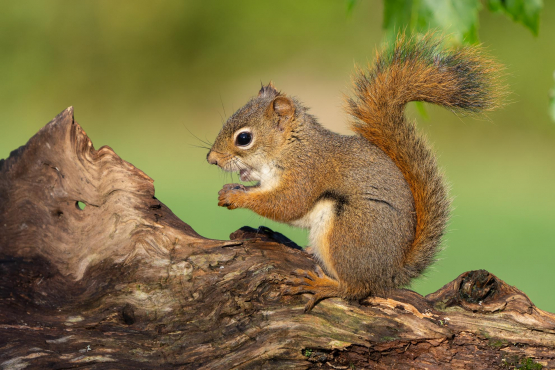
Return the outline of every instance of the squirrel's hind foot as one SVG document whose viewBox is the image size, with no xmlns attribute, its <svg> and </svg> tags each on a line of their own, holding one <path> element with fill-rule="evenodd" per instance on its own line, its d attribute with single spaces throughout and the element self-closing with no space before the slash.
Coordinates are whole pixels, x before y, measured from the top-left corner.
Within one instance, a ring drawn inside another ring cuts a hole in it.
<svg viewBox="0 0 555 370">
<path fill-rule="evenodd" d="M 341 297 L 339 287 L 339 283 L 335 280 L 325 275 L 320 268 L 319 274 L 311 271 L 301 270 L 295 270 L 290 274 L 296 277 L 289 277 L 285 282 L 288 286 L 288 287 L 284 289 L 283 294 L 288 295 L 292 295 L 308 293 L 313 295 L 305 306 L 304 311 L 309 312 L 320 301 L 326 298 Z"/>
</svg>

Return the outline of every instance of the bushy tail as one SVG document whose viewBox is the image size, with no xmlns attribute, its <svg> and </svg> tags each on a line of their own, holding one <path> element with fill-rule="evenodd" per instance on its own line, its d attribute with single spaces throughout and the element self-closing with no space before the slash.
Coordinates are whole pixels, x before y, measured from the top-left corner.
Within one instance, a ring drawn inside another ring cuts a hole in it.
<svg viewBox="0 0 555 370">
<path fill-rule="evenodd" d="M 355 118 L 352 128 L 384 151 L 400 168 L 413 193 L 417 220 L 414 241 L 406 251 L 404 265 L 407 278 L 416 277 L 433 261 L 448 219 L 450 203 L 446 188 L 432 152 L 425 139 L 416 132 L 414 123 L 407 121 L 404 116 L 404 106 L 411 101 L 424 101 L 444 106 L 456 111 L 475 112 L 489 111 L 498 107 L 505 91 L 498 78 L 501 66 L 482 55 L 478 47 L 465 47 L 451 51 L 442 49 L 442 40 L 429 35 L 419 39 L 406 37 L 402 35 L 392 47 L 387 48 L 377 55 L 374 66 L 365 71 L 357 71 L 354 77 L 354 97 L 347 100 L 347 110 Z"/>
</svg>

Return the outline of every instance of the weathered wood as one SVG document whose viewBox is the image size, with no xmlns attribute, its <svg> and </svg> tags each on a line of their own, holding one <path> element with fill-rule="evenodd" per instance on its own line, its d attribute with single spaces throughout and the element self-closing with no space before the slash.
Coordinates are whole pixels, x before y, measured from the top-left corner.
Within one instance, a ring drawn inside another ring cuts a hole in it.
<svg viewBox="0 0 555 370">
<path fill-rule="evenodd" d="M 0 162 L 0 369 L 88 368 L 141 369 L 168 367 L 199 369 L 259 368 L 408 369 L 483 369 L 510 368 L 523 361 L 534 361 L 555 368 L 555 315 L 536 308 L 525 294 L 483 270 L 465 273 L 436 292 L 425 297 L 408 290 L 400 290 L 386 298 L 373 298 L 349 303 L 336 298 L 323 301 L 309 314 L 302 313 L 307 297 L 281 295 L 284 280 L 295 269 L 315 269 L 315 264 L 309 255 L 291 245 L 276 242 L 270 231 L 242 229 L 233 234 L 230 241 L 210 240 L 199 235 L 154 197 L 153 181 L 141 171 L 118 157 L 108 146 L 95 150 L 86 134 L 73 119 L 73 111 L 70 107 L 37 133 L 28 143 Z"/>
</svg>

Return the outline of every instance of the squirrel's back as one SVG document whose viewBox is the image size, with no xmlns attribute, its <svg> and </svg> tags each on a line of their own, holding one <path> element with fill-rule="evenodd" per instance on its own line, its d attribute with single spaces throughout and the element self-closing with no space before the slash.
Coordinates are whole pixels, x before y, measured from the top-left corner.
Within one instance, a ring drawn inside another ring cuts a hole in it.
<svg viewBox="0 0 555 370">
<path fill-rule="evenodd" d="M 407 121 L 404 115 L 404 106 L 411 101 L 424 101 L 444 106 L 456 111 L 476 113 L 497 108 L 504 90 L 498 81 L 499 65 L 483 56 L 478 47 L 465 47 L 451 51 L 442 49 L 442 40 L 429 35 L 419 39 L 401 36 L 394 45 L 377 55 L 374 66 L 365 71 L 359 70 L 354 77 L 354 97 L 347 101 L 347 110 L 355 119 L 351 128 L 387 154 L 400 169 L 412 192 L 416 216 L 415 236 L 413 241 L 404 254 L 401 282 L 405 284 L 418 275 L 433 262 L 449 216 L 450 202 L 444 181 L 436 163 L 435 157 L 425 139 L 416 132 L 414 123 Z"/>
</svg>

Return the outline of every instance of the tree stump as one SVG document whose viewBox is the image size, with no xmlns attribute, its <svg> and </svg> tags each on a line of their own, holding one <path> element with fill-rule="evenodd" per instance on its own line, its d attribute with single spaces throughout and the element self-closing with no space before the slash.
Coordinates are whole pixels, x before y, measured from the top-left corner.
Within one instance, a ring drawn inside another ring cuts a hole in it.
<svg viewBox="0 0 555 370">
<path fill-rule="evenodd" d="M 540 368 L 540 364 L 555 369 L 555 315 L 536 308 L 525 294 L 484 270 L 467 272 L 426 298 L 409 290 L 399 290 L 384 298 L 369 298 L 357 303 L 332 298 L 319 303 L 311 313 L 302 312 L 308 297 L 282 295 L 284 281 L 294 269 L 316 269 L 316 264 L 307 253 L 269 230 L 244 228 L 232 234 L 228 242 L 203 238 L 154 197 L 153 180 L 105 146 L 96 151 L 89 138 L 73 118 L 73 108 L 66 109 L 0 164 L 0 369 L 154 369 L 162 368 L 207 369 L 474 369 Z"/>
</svg>

